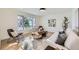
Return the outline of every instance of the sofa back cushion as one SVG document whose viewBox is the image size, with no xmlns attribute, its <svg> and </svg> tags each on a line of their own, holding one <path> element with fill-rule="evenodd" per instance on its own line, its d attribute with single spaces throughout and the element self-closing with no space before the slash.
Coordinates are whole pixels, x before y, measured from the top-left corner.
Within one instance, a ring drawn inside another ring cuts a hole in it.
<svg viewBox="0 0 79 59">
<path fill-rule="evenodd" d="M 68 34 L 68 36 L 65 42 L 64 46 L 69 49 L 74 50 L 78 50 L 79 48 L 79 37 L 72 31 L 71 30 Z"/>
<path fill-rule="evenodd" d="M 68 30 L 67 28 L 65 32 L 68 37 L 72 31 L 73 32 L 69 27 Z"/>
</svg>

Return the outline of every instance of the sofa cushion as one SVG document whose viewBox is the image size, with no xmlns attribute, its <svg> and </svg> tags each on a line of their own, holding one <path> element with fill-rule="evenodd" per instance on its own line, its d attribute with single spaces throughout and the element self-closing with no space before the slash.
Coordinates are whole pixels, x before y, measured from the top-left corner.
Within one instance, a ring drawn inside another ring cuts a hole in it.
<svg viewBox="0 0 79 59">
<path fill-rule="evenodd" d="M 64 45 L 65 45 L 66 48 L 73 50 L 78 50 L 79 48 L 79 37 L 72 31 L 70 31 L 66 40 Z"/>
<path fill-rule="evenodd" d="M 56 32 L 52 34 L 51 37 L 50 37 L 46 40 L 48 41 L 52 43 L 52 42 L 56 42 L 56 41 L 58 37 L 58 32 Z"/>
</svg>

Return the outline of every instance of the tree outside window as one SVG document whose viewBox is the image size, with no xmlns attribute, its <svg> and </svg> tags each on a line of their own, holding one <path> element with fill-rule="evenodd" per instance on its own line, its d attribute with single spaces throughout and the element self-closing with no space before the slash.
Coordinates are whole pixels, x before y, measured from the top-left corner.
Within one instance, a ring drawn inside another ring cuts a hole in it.
<svg viewBox="0 0 79 59">
<path fill-rule="evenodd" d="M 30 17 L 18 16 L 18 29 L 19 31 L 23 30 L 27 28 L 34 27 L 36 25 L 35 20 L 35 18 L 34 17 Z"/>
</svg>

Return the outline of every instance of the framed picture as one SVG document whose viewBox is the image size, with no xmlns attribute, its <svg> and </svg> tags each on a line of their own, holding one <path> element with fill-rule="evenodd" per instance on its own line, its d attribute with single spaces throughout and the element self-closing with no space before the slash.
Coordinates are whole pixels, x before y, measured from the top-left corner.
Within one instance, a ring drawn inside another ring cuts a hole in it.
<svg viewBox="0 0 79 59">
<path fill-rule="evenodd" d="M 48 26 L 51 27 L 56 27 L 56 19 L 49 19 L 48 22 Z"/>
</svg>

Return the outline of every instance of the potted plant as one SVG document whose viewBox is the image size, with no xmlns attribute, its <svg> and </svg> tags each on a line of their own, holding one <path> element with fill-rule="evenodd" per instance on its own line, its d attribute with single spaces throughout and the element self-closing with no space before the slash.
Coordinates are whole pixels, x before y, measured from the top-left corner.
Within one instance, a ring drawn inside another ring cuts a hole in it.
<svg viewBox="0 0 79 59">
<path fill-rule="evenodd" d="M 69 20 L 67 17 L 64 17 L 63 25 L 63 29 L 64 31 L 68 28 Z"/>
</svg>

